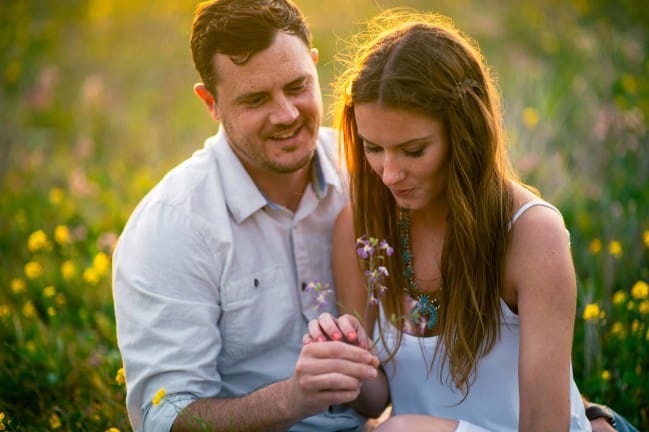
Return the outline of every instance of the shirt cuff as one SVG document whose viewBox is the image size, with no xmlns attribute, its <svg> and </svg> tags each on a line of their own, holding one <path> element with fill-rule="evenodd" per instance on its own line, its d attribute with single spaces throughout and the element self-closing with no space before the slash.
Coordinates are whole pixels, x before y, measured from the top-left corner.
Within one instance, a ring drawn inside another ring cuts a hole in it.
<svg viewBox="0 0 649 432">
<path fill-rule="evenodd" d="M 199 398 L 190 393 L 176 393 L 165 396 L 158 405 L 153 405 L 150 401 L 142 410 L 142 432 L 169 432 L 178 414 L 187 406 Z"/>
<path fill-rule="evenodd" d="M 460 420 L 456 429 L 455 428 L 455 432 L 490 432 L 490 431 L 481 427 L 468 422 L 463 420 Z"/>
</svg>

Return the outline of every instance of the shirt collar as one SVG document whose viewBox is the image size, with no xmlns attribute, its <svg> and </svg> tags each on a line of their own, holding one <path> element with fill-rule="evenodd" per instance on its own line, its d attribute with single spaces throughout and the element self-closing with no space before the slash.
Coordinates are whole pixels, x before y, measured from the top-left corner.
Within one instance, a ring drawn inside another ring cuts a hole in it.
<svg viewBox="0 0 649 432">
<path fill-rule="evenodd" d="M 240 223 L 252 214 L 267 205 L 274 208 L 280 207 L 266 198 L 248 174 L 241 162 L 229 145 L 224 129 L 221 125 L 217 134 L 206 141 L 205 147 L 213 152 L 223 186 L 226 203 L 235 220 Z M 334 187 L 337 191 L 341 192 L 341 183 L 339 174 L 327 153 L 332 153 L 331 142 L 324 139 L 324 134 L 320 133 L 318 137 L 318 144 L 314 155 L 311 186 L 318 199 L 321 199 L 327 195 L 329 185 Z"/>
<path fill-rule="evenodd" d="M 312 170 L 312 180 L 311 184 L 318 199 L 324 198 L 328 191 L 328 186 L 332 186 L 338 192 L 342 192 L 341 179 L 341 171 L 335 166 L 336 161 L 334 144 L 336 143 L 336 135 L 332 129 L 321 127 L 318 137 L 318 143 L 314 157 L 314 170 Z"/>
</svg>

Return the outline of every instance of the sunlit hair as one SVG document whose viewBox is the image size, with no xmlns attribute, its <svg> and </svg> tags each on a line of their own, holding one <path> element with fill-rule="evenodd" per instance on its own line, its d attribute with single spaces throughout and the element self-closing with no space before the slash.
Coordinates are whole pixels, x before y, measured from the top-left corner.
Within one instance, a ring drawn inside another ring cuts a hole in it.
<svg viewBox="0 0 649 432">
<path fill-rule="evenodd" d="M 253 55 L 269 47 L 279 31 L 290 33 L 300 38 L 311 49 L 311 34 L 304 16 L 298 8 L 289 0 L 213 0 L 200 3 L 195 12 L 190 42 L 194 65 L 207 89 L 215 96 L 218 77 L 213 61 L 216 53 L 228 55 L 235 64 L 243 64 Z"/>
<path fill-rule="evenodd" d="M 337 103 L 335 114 L 344 144 L 342 152 L 348 166 L 355 235 L 365 234 L 387 239 L 397 251 L 390 263 L 389 288 L 382 301 L 386 317 L 397 317 L 398 338 L 395 346 L 390 349 L 392 356 L 400 344 L 404 317 L 403 287 L 408 286 L 403 271 L 398 222 L 398 207 L 392 195 L 366 161 L 362 142 L 358 135 L 354 112 L 355 104 L 375 102 L 390 107 L 424 115 L 442 122 L 449 144 L 447 194 L 450 207 L 441 261 L 442 288 L 440 295 L 440 342 L 434 358 L 448 365 L 452 382 L 467 396 L 479 358 L 491 350 L 499 334 L 501 292 L 508 235 L 507 225 L 513 211 L 511 181 L 518 181 L 510 168 L 504 144 L 500 96 L 492 76 L 476 43 L 458 30 L 448 18 L 434 14 L 423 14 L 401 8 L 386 11 L 370 21 L 365 32 L 355 36 L 348 51 L 354 54 L 342 58 L 347 67 L 336 83 Z"/>
</svg>

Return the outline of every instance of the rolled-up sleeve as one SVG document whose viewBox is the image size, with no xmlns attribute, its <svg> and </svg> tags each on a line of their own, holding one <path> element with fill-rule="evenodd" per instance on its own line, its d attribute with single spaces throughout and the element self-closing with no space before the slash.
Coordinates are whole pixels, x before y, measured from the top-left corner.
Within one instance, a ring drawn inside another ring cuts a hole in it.
<svg viewBox="0 0 649 432">
<path fill-rule="evenodd" d="M 164 403 L 154 405 L 150 402 L 145 405 L 142 411 L 142 418 L 143 422 L 142 427 L 142 431 L 170 431 L 173 424 L 179 412 L 191 403 L 199 398 L 191 394 L 180 393 L 176 393 L 171 395 L 165 396 Z"/>
<path fill-rule="evenodd" d="M 218 322 L 221 313 L 218 286 L 218 247 L 210 240 L 209 231 L 187 215 L 184 209 L 170 205 L 144 202 L 132 217 L 121 236 L 113 258 L 113 291 L 117 328 L 118 343 L 123 359 L 127 384 L 127 407 L 130 420 L 135 430 L 169 430 L 178 412 L 195 399 L 216 396 L 220 390 L 221 382 L 216 363 L 222 345 Z M 168 394 L 159 404 L 151 405 L 152 399 L 161 388 Z"/>
</svg>

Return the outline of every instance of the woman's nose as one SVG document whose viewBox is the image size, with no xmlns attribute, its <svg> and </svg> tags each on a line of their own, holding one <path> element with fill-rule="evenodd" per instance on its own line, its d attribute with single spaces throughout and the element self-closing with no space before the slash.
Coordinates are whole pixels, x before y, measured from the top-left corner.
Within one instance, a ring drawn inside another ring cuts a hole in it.
<svg viewBox="0 0 649 432">
<path fill-rule="evenodd" d="M 399 182 L 404 176 L 400 166 L 392 157 L 386 156 L 384 160 L 382 178 L 383 183 L 387 186 L 391 186 Z"/>
</svg>

